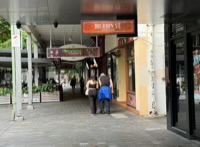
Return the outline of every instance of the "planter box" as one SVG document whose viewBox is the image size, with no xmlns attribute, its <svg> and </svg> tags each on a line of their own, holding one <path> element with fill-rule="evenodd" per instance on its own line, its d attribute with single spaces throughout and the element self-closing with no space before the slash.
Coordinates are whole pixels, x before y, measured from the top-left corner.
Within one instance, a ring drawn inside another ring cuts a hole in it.
<svg viewBox="0 0 200 147">
<path fill-rule="evenodd" d="M 33 96 L 33 102 L 40 102 L 40 93 L 34 93 Z M 23 94 L 22 99 L 22 103 L 28 103 L 28 94 Z"/>
<path fill-rule="evenodd" d="M 41 92 L 42 103 L 43 102 L 47 102 L 56 101 L 60 101 L 60 96 L 59 91 L 55 91 L 53 92 Z"/>
<path fill-rule="evenodd" d="M 5 96 L 0 96 L 0 104 L 10 104 L 10 95 L 3 95 Z"/>
</svg>

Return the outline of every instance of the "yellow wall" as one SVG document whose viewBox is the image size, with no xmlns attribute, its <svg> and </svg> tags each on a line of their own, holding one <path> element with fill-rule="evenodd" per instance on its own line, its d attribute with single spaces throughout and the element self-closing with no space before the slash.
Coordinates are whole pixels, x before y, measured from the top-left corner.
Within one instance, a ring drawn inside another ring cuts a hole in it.
<svg viewBox="0 0 200 147">
<path fill-rule="evenodd" d="M 136 108 L 140 113 L 140 115 L 148 115 L 148 86 L 149 82 L 148 77 L 148 66 L 147 62 L 148 58 L 148 44 L 143 39 L 147 40 L 145 39 L 147 38 L 140 39 L 140 38 L 134 41 L 135 52 L 135 56 L 136 80 Z"/>
<path fill-rule="evenodd" d="M 121 48 L 119 49 L 121 54 L 121 55 L 118 59 L 118 78 L 119 82 L 118 80 L 119 88 L 119 98 L 117 100 L 120 102 L 125 102 L 126 100 L 126 56 L 125 52 L 126 48 Z"/>
</svg>

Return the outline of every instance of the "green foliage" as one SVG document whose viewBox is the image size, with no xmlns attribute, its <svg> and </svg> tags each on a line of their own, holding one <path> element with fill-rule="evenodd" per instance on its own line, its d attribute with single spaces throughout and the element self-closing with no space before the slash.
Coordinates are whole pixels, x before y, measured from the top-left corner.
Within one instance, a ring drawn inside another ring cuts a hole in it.
<svg viewBox="0 0 200 147">
<path fill-rule="evenodd" d="M 8 40 L 2 43 L 0 43 L 0 50 L 12 49 L 11 48 L 11 39 L 8 39 Z"/>
<path fill-rule="evenodd" d="M 28 94 L 28 87 L 23 87 L 22 90 L 23 95 L 24 94 Z"/>
<path fill-rule="evenodd" d="M 27 47 L 27 33 L 25 32 L 22 33 L 23 43 L 23 49 L 26 49 Z"/>
<path fill-rule="evenodd" d="M 5 42 L 11 38 L 11 30 L 10 25 L 4 18 L 0 17 L 0 44 Z"/>
<path fill-rule="evenodd" d="M 49 83 L 39 85 L 38 87 L 34 85 L 33 84 L 32 91 L 33 93 L 44 92 L 54 92 L 56 89 L 56 85 L 50 82 L 47 82 Z M 24 94 L 28 94 L 28 87 L 26 86 L 27 87 L 23 87 L 22 90 L 23 94 L 26 93 Z"/>
<path fill-rule="evenodd" d="M 12 89 L 10 88 L 4 88 L 6 87 L 2 88 L 1 86 L 0 91 L 0 96 L 4 96 L 8 94 L 11 94 L 12 93 Z"/>
<path fill-rule="evenodd" d="M 0 50 L 11 49 L 11 29 L 10 25 L 4 18 L 0 17 Z M 27 40 L 26 42 L 27 37 L 27 33 L 25 32 L 22 33 L 23 45 L 23 49 L 26 49 L 27 47 Z M 33 48 L 33 43 L 32 45 L 32 50 Z"/>
<path fill-rule="evenodd" d="M 50 82 L 49 80 L 46 84 L 42 84 L 40 88 L 41 90 L 41 92 L 54 92 L 56 89 L 56 85 L 52 83 L 54 82 L 50 80 Z"/>
</svg>

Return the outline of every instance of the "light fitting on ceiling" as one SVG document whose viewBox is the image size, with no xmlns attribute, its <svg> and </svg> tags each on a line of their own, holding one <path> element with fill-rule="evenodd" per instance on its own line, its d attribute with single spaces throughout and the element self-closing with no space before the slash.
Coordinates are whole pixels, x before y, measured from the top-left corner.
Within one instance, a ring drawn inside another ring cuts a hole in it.
<svg viewBox="0 0 200 147">
<path fill-rule="evenodd" d="M 22 28 L 21 27 L 21 22 L 18 20 L 16 23 L 17 30 L 18 29 Z"/>
<path fill-rule="evenodd" d="M 54 28 L 57 28 L 58 26 L 58 22 L 55 20 L 53 24 L 54 24 Z"/>
</svg>

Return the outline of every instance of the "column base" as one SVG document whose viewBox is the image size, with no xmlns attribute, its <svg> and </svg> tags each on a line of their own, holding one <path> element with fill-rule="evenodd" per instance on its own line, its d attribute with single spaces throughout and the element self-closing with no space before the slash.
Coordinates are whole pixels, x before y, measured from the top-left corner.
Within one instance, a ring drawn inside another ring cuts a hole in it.
<svg viewBox="0 0 200 147">
<path fill-rule="evenodd" d="M 15 116 L 15 121 L 23 121 L 24 119 L 25 118 L 21 116 L 17 116 L 16 118 Z"/>
<path fill-rule="evenodd" d="M 27 110 L 33 110 L 34 109 L 34 105 L 28 105 L 27 108 Z"/>
</svg>

